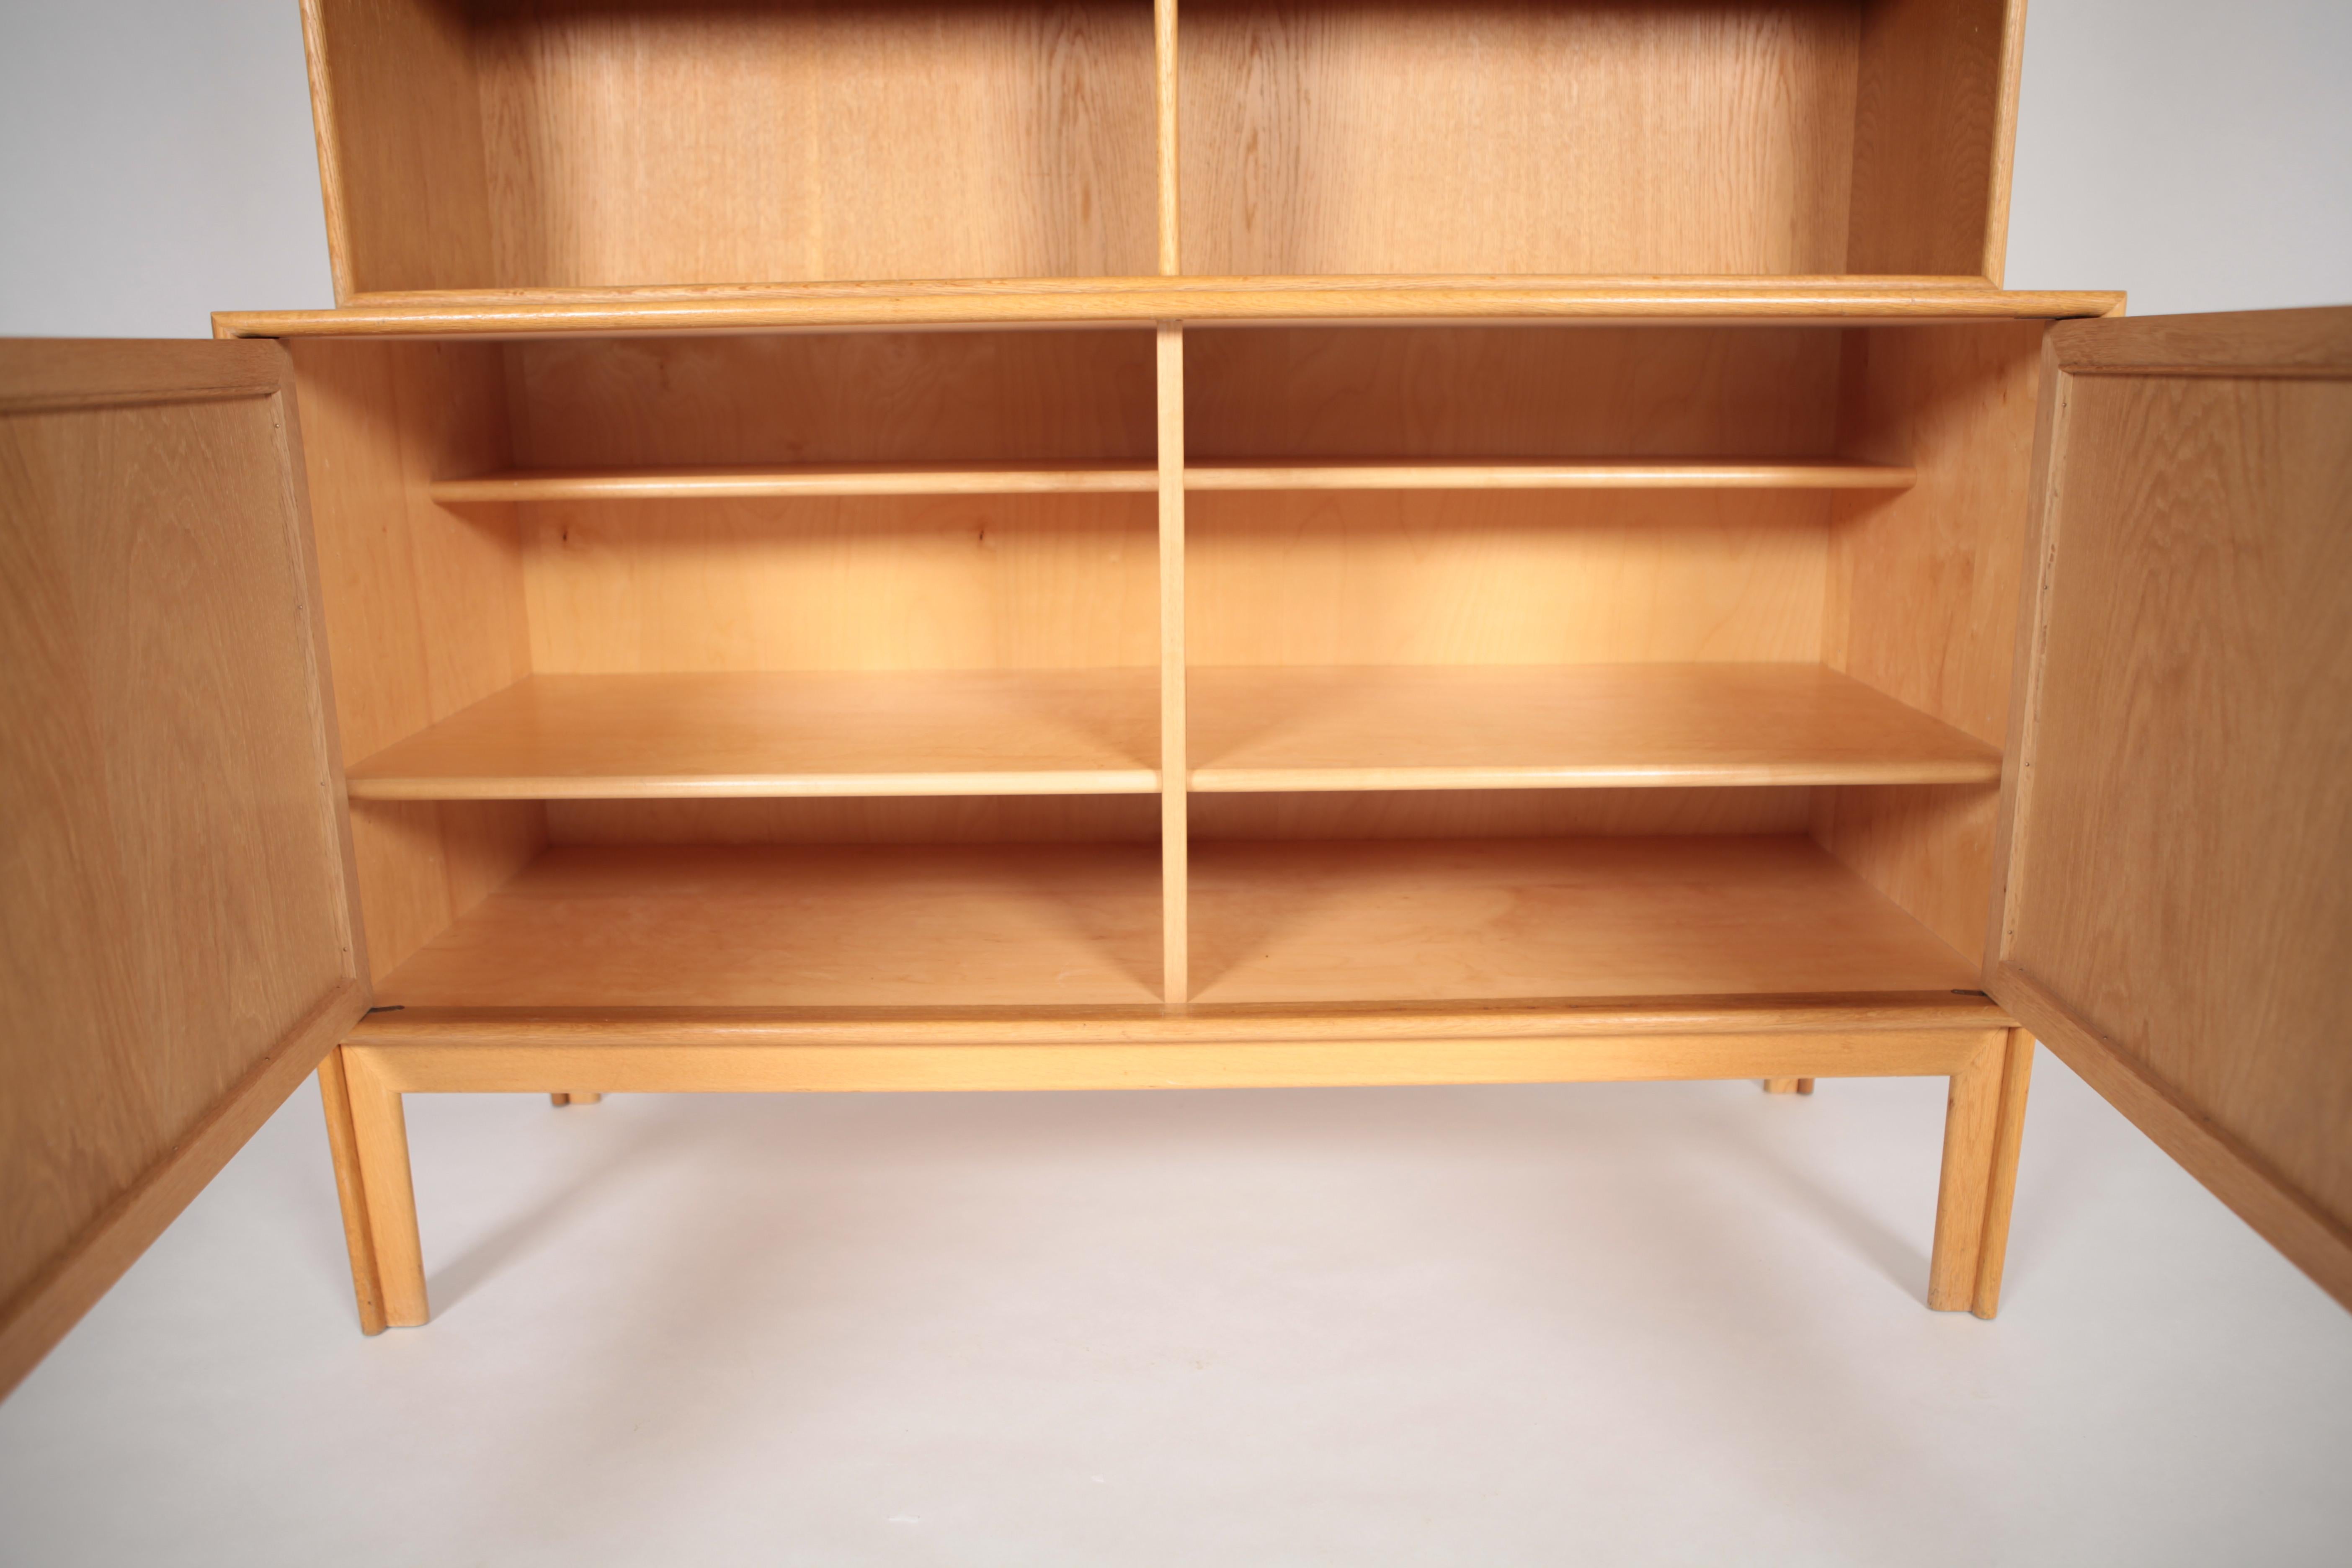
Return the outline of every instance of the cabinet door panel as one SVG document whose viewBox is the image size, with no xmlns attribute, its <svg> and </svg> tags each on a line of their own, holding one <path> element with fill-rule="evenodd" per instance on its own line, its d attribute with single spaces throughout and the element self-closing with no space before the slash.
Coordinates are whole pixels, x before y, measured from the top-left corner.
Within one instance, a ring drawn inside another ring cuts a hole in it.
<svg viewBox="0 0 2352 1568">
<path fill-rule="evenodd" d="M 2352 1306 L 2352 309 L 2060 324 L 2048 335 L 2030 573 L 2002 812 L 2002 886 L 1988 950 L 1988 989 L 2039 1037 L 2341 1301 Z"/>
<path fill-rule="evenodd" d="M 326 689 L 288 356 L 272 342 L 0 342 L 0 1392 L 15 1384 L 145 1247 L 366 1008 L 341 785 Z"/>
</svg>

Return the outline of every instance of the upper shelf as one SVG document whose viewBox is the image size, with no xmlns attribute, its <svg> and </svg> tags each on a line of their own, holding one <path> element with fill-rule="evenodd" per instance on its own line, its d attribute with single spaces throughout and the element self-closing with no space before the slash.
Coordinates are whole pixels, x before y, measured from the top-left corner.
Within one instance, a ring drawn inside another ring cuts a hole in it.
<svg viewBox="0 0 2352 1568">
<path fill-rule="evenodd" d="M 1159 484 L 1156 468 L 1146 462 L 1066 462 L 1047 466 L 1008 463 L 719 466 L 704 468 L 517 469 L 433 481 L 428 493 L 440 503 L 526 502 L 913 495 L 1150 492 Z M 1183 469 L 1184 486 L 1196 490 L 1591 489 L 1883 489 L 1909 488 L 1916 479 L 1911 467 L 1820 458 L 1727 460 L 1361 459 L 1200 460 Z"/>
<path fill-rule="evenodd" d="M 1865 277 L 1695 279 L 1320 277 L 1147 277 L 418 292 L 359 295 L 339 310 L 215 312 L 217 337 L 404 336 L 423 337 L 663 334 L 884 327 L 912 330 L 983 325 L 1147 325 L 1155 321 L 1737 321 L 1835 325 L 1937 321 L 2058 319 L 2120 314 L 2126 297 L 2116 291 L 2004 290 L 1975 279 Z"/>
</svg>

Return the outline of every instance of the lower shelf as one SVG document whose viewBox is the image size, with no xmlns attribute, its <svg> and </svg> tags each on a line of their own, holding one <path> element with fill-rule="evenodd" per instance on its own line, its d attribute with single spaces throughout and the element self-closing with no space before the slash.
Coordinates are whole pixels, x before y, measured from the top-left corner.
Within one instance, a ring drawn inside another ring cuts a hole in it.
<svg viewBox="0 0 2352 1568">
<path fill-rule="evenodd" d="M 1498 841 L 1202 843 L 1191 854 L 1194 1001 L 1202 1005 L 1389 1004 L 1542 999 L 1949 993 L 1977 986 L 1976 971 L 1958 952 L 1805 838 L 1698 837 Z M 1159 1001 L 1159 854 L 1148 845 L 554 848 L 387 976 L 378 1002 L 418 1008 L 598 1008 L 1090 1007 L 1148 1005 Z"/>
</svg>

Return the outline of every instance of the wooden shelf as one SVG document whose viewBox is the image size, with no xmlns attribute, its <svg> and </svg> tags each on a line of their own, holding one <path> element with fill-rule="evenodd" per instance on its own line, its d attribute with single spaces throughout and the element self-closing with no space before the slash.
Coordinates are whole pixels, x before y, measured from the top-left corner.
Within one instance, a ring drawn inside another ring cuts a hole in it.
<svg viewBox="0 0 2352 1568">
<path fill-rule="evenodd" d="M 1158 679 L 1153 669 L 1090 670 L 534 675 L 349 769 L 349 794 L 356 800 L 441 800 L 1151 793 L 1158 788 Z"/>
<path fill-rule="evenodd" d="M 1193 1000 L 1202 1004 L 1372 1003 L 1547 997 L 1664 997 L 1864 993 L 1948 993 L 1979 987 L 1977 969 L 1895 904 L 1803 837 L 1689 837 L 1416 842 L 1211 842 L 1192 846 Z"/>
<path fill-rule="evenodd" d="M 882 464 L 517 470 L 432 481 L 428 493 L 440 504 L 520 502 L 965 494 L 1147 493 L 1158 488 L 1156 467 L 1141 461 L 1038 465 L 1005 463 Z M 1623 461 L 1301 459 L 1280 463 L 1204 460 L 1184 469 L 1186 489 L 1203 491 L 1508 489 L 1901 489 L 1916 482 L 1913 468 L 1824 458 L 1809 460 L 1627 460 Z"/>
<path fill-rule="evenodd" d="M 380 1005 L 458 1007 L 752 1007 L 1090 1005 L 1151 1003 L 1159 999 L 1159 852 L 1153 845 L 690 847 L 551 848 L 377 984 Z"/>
<path fill-rule="evenodd" d="M 1192 490 L 1664 489 L 1903 489 L 1915 483 L 1913 468 L 1823 458 L 1802 460 L 1712 461 L 1708 460 L 1572 461 L 1491 459 L 1374 461 L 1343 459 L 1278 462 L 1199 460 L 1187 463 L 1183 483 Z"/>
<path fill-rule="evenodd" d="M 362 293 L 335 310 L 216 312 L 214 330 L 220 336 L 445 336 L 729 331 L 877 326 L 916 329 L 994 323 L 1148 325 L 1169 321 L 1507 321 L 1697 320 L 1860 324 L 1891 321 L 2073 318 L 2118 313 L 2125 297 L 2112 291 L 2015 291 L 1989 287 L 1979 279 L 1853 276 L 1723 279 L 1307 277 L 1123 277 L 741 286 L 711 285 Z"/>
<path fill-rule="evenodd" d="M 1433 842 L 1207 842 L 1192 846 L 1195 1000 L 1204 1005 L 1596 999 L 1949 996 L 1979 985 L 1971 964 L 1806 838 L 1701 837 Z M 1160 887 L 1157 847 L 1147 845 L 556 848 L 546 852 L 379 984 L 379 1003 L 414 1008 L 758 1008 L 1101 1006 L 1157 1000 Z"/>
<path fill-rule="evenodd" d="M 1200 668 L 1189 672 L 1191 788 L 1200 792 L 1995 783 L 2000 774 L 1999 750 L 1852 679 L 1812 664 L 1620 665 L 1559 667 Z"/>
<path fill-rule="evenodd" d="M 1158 487 L 1156 467 L 1146 460 L 1134 462 L 870 464 L 502 471 L 476 477 L 435 480 L 429 489 L 432 499 L 441 503 L 577 501 L 781 497 L 1150 492 Z"/>
</svg>

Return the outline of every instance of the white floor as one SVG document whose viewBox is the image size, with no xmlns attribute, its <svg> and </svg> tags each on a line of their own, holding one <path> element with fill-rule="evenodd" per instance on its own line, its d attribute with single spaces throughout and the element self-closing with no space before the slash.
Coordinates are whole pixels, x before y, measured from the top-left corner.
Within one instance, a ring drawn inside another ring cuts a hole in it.
<svg viewBox="0 0 2352 1568">
<path fill-rule="evenodd" d="M 2003 1317 L 1991 1324 L 1921 1307 L 1942 1101 L 1939 1082 L 1832 1082 L 1806 1100 L 1734 1085 L 1008 1097 L 625 1098 L 559 1112 L 540 1098 L 411 1099 L 435 1324 L 366 1341 L 355 1330 L 315 1094 L 306 1089 L 0 1412 L 0 1559 L 12 1563 L 1388 1564 L 1734 1563 L 2334 1564 L 2352 1561 L 2352 1321 L 2044 1053 L 2039 1064 Z"/>
</svg>

